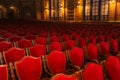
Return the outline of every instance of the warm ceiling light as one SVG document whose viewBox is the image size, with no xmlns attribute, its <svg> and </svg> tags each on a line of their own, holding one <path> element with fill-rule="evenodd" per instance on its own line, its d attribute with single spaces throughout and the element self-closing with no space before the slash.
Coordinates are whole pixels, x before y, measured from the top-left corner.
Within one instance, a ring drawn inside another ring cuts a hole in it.
<svg viewBox="0 0 120 80">
<path fill-rule="evenodd" d="M 13 5 L 12 7 L 11 5 L 10 9 L 14 9 Z"/>
<path fill-rule="evenodd" d="M 115 0 L 110 0 L 110 3 L 115 3 Z"/>
</svg>

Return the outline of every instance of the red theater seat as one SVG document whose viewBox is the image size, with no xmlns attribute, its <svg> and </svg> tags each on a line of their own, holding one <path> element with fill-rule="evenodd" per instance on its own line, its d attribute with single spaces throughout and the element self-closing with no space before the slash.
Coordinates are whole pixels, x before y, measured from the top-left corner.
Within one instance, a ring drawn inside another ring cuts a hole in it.
<svg viewBox="0 0 120 80">
<path fill-rule="evenodd" d="M 18 47 L 17 46 L 16 42 L 21 40 L 21 37 L 17 36 L 14 36 L 9 39 L 10 41 L 11 42 L 12 42 L 14 47 Z"/>
<path fill-rule="evenodd" d="M 16 42 L 22 39 L 20 38 L 22 37 L 16 36 L 14 36 L 9 39 L 11 43 L 12 42 Z"/>
<path fill-rule="evenodd" d="M 86 67 L 84 71 L 83 72 L 83 80 L 104 80 L 103 71 L 102 70 L 102 66 L 98 65 L 99 64 L 89 63 Z"/>
<path fill-rule="evenodd" d="M 110 79 L 111 80 L 120 80 L 120 62 L 119 58 L 113 56 L 109 56 L 107 60 L 106 59 L 106 64 L 105 64 L 108 75 Z"/>
<path fill-rule="evenodd" d="M 66 41 L 70 39 L 70 36 L 66 34 L 65 33 L 62 37 L 62 41 Z"/>
<path fill-rule="evenodd" d="M 114 39 L 113 38 L 110 42 L 110 48 L 111 52 L 113 52 L 115 54 L 119 53 L 118 52 L 118 41 Z"/>
<path fill-rule="evenodd" d="M 4 53 L 4 58 L 6 63 L 9 64 L 11 61 L 12 63 L 20 60 L 25 56 L 25 51 L 22 49 L 16 48 L 12 48 L 10 49 Z"/>
<path fill-rule="evenodd" d="M 54 36 L 50 37 L 50 43 L 55 42 L 59 42 L 60 41 L 58 37 L 57 36 Z"/>
<path fill-rule="evenodd" d="M 98 42 L 101 42 L 105 40 L 103 35 L 99 35 L 98 38 Z"/>
<path fill-rule="evenodd" d="M 26 36 L 24 37 L 29 40 L 33 40 L 36 39 L 36 36 L 31 34 L 29 34 Z"/>
<path fill-rule="evenodd" d="M 69 54 L 70 62 L 72 63 L 73 67 L 77 68 L 78 70 L 84 65 L 84 53 L 82 49 L 83 48 L 78 48 L 76 47 L 72 49 Z M 78 68 L 78 67 L 79 67 L 80 68 Z"/>
<path fill-rule="evenodd" d="M 77 79 L 77 76 L 73 74 L 74 75 L 68 75 L 64 74 L 60 73 L 62 74 L 58 74 L 51 78 L 50 80 L 79 80 L 81 79 Z M 79 74 L 79 76 L 80 76 L 80 75 Z"/>
<path fill-rule="evenodd" d="M 0 38 L 0 42 L 2 41 L 6 41 L 5 40 L 4 38 Z"/>
<path fill-rule="evenodd" d="M 26 39 L 21 39 L 23 40 L 18 41 L 18 47 L 21 48 L 27 48 L 32 46 L 32 42 L 31 41 Z"/>
<path fill-rule="evenodd" d="M 17 42 L 19 48 L 25 49 L 26 55 L 29 55 L 29 48 L 32 47 L 32 41 L 30 40 L 25 39 L 21 39 L 21 40 Z"/>
<path fill-rule="evenodd" d="M 0 41 L 0 63 L 3 64 L 4 64 L 3 53 L 5 51 L 10 50 L 8 49 L 12 48 L 12 44 L 11 43 L 6 41 L 2 41 L 1 43 Z"/>
<path fill-rule="evenodd" d="M 0 80 L 9 80 L 8 77 L 8 70 L 7 65 L 0 65 Z"/>
<path fill-rule="evenodd" d="M 42 71 L 42 62 L 40 58 L 30 57 L 32 56 L 27 56 L 25 57 L 20 61 L 15 64 L 15 67 L 17 74 L 19 80 L 40 80 Z"/>
<path fill-rule="evenodd" d="M 58 42 L 53 42 L 51 43 L 49 49 L 50 47 L 50 52 L 53 51 L 62 51 L 62 43 Z"/>
<path fill-rule="evenodd" d="M 86 39 L 81 37 L 78 41 L 79 46 L 82 48 L 86 46 L 87 45 L 86 40 Z"/>
<path fill-rule="evenodd" d="M 36 57 L 40 57 L 44 55 L 46 55 L 46 49 L 44 45 L 41 45 L 38 44 L 34 45 L 34 46 L 30 48 L 30 55 Z"/>
<path fill-rule="evenodd" d="M 46 45 L 47 43 L 46 38 L 40 37 L 36 39 L 36 43 L 42 45 Z"/>
<path fill-rule="evenodd" d="M 55 75 L 55 74 L 64 72 L 66 68 L 66 60 L 65 53 L 63 52 L 58 51 L 54 51 L 52 52 L 46 57 L 47 61 L 47 66 L 50 72 L 49 73 L 51 73 L 51 75 Z M 47 72 L 47 73 L 48 73 L 48 72 Z"/>
<path fill-rule="evenodd" d="M 78 40 L 79 38 L 79 34 L 74 34 L 76 33 L 72 34 L 73 40 Z"/>
<path fill-rule="evenodd" d="M 6 41 L 2 41 L 1 43 L 0 41 L 0 52 L 2 52 L 6 51 L 11 48 L 12 48 L 12 44 L 11 43 Z"/>
<path fill-rule="evenodd" d="M 71 40 L 67 40 L 65 43 L 65 48 L 66 50 L 70 50 L 76 46 L 76 45 L 75 41 Z"/>
<path fill-rule="evenodd" d="M 102 41 L 100 44 L 99 49 L 100 47 L 100 53 L 102 56 L 106 56 L 110 54 L 110 51 L 109 46 L 107 42 Z"/>
<path fill-rule="evenodd" d="M 96 44 L 96 37 L 94 36 L 90 36 L 89 39 L 89 43 Z"/>
<path fill-rule="evenodd" d="M 87 55 L 88 59 L 93 60 L 98 60 L 98 49 L 96 45 L 94 44 L 89 44 L 87 48 Z"/>
</svg>

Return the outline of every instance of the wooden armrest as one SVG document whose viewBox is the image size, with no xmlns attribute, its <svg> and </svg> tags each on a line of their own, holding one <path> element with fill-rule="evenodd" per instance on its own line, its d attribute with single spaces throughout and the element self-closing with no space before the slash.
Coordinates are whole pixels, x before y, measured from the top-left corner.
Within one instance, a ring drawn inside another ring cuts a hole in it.
<svg viewBox="0 0 120 80">
<path fill-rule="evenodd" d="M 75 70 L 79 71 L 81 68 L 79 66 L 75 66 L 75 65 L 69 63 L 69 66 L 73 68 L 75 68 Z"/>
<path fill-rule="evenodd" d="M 94 59 L 90 59 L 89 61 L 94 62 L 98 64 L 99 62 L 99 61 Z"/>
<path fill-rule="evenodd" d="M 15 67 L 14 69 L 13 64 L 14 63 L 9 63 L 10 67 L 10 71 L 11 77 L 12 80 L 16 80 L 16 76 L 14 72 Z"/>
<path fill-rule="evenodd" d="M 55 75 L 51 73 L 47 70 L 45 70 L 45 73 L 51 77 Z"/>
</svg>

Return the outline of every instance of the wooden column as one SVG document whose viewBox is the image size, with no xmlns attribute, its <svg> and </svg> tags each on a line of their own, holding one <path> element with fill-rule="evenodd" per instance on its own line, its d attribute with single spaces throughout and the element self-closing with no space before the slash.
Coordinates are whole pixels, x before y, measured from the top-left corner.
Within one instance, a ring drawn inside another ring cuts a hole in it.
<svg viewBox="0 0 120 80">
<path fill-rule="evenodd" d="M 116 10 L 116 21 L 120 21 L 120 0 L 118 3 L 117 1 Z"/>
<path fill-rule="evenodd" d="M 76 0 L 77 2 L 76 1 L 75 12 L 75 21 L 82 21 L 83 19 L 83 0 Z"/>
<path fill-rule="evenodd" d="M 109 8 L 109 21 L 114 21 L 115 19 L 115 12 L 116 2 L 114 1 L 115 2 L 110 1 L 109 5 L 110 3 Z"/>
<path fill-rule="evenodd" d="M 41 20 L 41 16 L 40 5 L 40 0 L 37 0 L 36 3 L 36 18 L 37 20 Z"/>
</svg>

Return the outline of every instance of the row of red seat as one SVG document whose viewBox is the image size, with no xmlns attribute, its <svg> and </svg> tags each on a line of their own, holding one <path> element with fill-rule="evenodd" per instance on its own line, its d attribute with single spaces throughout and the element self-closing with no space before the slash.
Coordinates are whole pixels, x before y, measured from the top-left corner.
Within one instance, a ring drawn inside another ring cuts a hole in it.
<svg viewBox="0 0 120 80">
<path fill-rule="evenodd" d="M 58 64 L 61 64 L 62 61 L 64 61 L 64 59 L 62 60 L 60 60 L 60 57 L 63 57 L 63 52 L 61 56 L 60 54 L 62 53 L 57 54 L 57 58 L 59 58 L 59 62 L 55 61 L 57 62 L 53 61 L 56 63 L 50 62 L 54 60 L 52 56 L 54 54 L 56 53 L 54 53 L 46 58 L 49 60 L 49 59 L 53 59 L 49 62 L 48 60 L 48 64 L 50 71 L 54 74 L 49 74 L 54 77 L 51 78 L 51 80 L 77 80 L 75 79 L 80 80 L 107 80 L 105 79 L 112 80 L 119 80 L 120 78 L 120 70 L 119 66 L 120 68 L 119 58 L 113 56 L 109 56 L 107 60 L 103 64 L 103 65 L 92 63 L 87 64 L 85 68 L 82 70 L 80 70 L 71 75 L 70 75 L 59 73 L 58 72 L 65 70 L 65 65 L 63 66 L 58 66 Z M 42 74 L 43 73 L 42 70 L 43 68 L 41 64 L 42 64 L 42 62 L 40 58 L 30 57 L 31 56 L 27 56 L 25 57 L 20 61 L 15 63 L 15 65 L 14 69 L 13 69 L 12 63 L 10 66 L 10 70 L 12 70 L 11 72 L 12 76 L 10 76 L 12 79 L 13 80 L 18 80 L 15 77 L 14 71 L 13 70 L 15 69 L 16 75 L 17 75 L 19 80 L 27 80 L 25 79 L 34 80 L 41 80 Z M 9 77 L 8 73 L 8 69 L 9 70 L 6 65 L 0 65 L 0 79 L 3 80 L 8 80 Z M 43 80 L 49 80 L 48 78 L 44 78 Z M 57 66 L 53 66 L 53 64 L 56 64 Z M 62 63 L 63 65 L 65 62 Z"/>
<path fill-rule="evenodd" d="M 95 79 L 99 80 L 103 80 L 103 73 L 102 68 L 99 64 L 98 66 L 99 61 L 104 60 L 100 58 L 104 58 L 106 60 L 107 56 L 111 55 L 112 54 L 118 55 L 119 50 L 119 25 L 115 26 L 115 28 L 113 24 L 101 25 L 100 25 L 99 29 L 96 25 L 98 24 L 92 25 L 94 24 L 81 24 L 80 26 L 76 25 L 69 26 L 69 24 L 63 26 L 56 27 L 59 25 L 55 24 L 56 25 L 51 24 L 50 26 L 46 26 L 45 24 L 41 26 L 37 24 L 23 25 L 15 24 L 17 25 L 10 24 L 9 26 L 8 24 L 0 25 L 1 26 L 0 33 L 2 40 L 1 38 L 0 50 L 4 56 L 4 59 L 7 64 L 10 63 L 10 65 L 6 71 L 7 71 L 10 70 L 11 74 L 11 79 L 14 79 L 15 74 L 20 80 L 38 80 L 42 78 L 53 76 L 62 72 L 68 72 L 68 74 L 73 73 L 77 70 L 77 75 L 69 79 L 72 80 L 76 79 L 76 77 L 81 80 L 82 77 L 85 80 L 95 80 Z M 60 78 L 58 75 L 51 79 L 57 79 L 55 80 L 63 79 L 61 80 L 67 79 L 69 80 L 67 76 L 62 74 L 62 77 L 60 73 Z M 89 62 L 87 61 L 91 61 L 97 63 L 97 64 L 90 63 L 87 68 L 82 72 L 78 70 L 85 68 L 84 66 Z M 119 75 L 119 69 L 114 66 L 114 64 L 110 70 L 116 69 L 117 75 Z M 115 80 L 115 75 L 111 74 L 108 74 L 109 78 Z M 4 80 L 8 79 L 7 75 L 3 77 L 0 77 L 1 79 L 0 80 Z M 113 71 L 109 71 L 109 69 L 107 66 L 108 72 L 112 73 L 111 72 Z M 27 56 L 26 55 L 31 55 L 35 57 Z M 119 76 L 117 76 L 117 80 L 119 80 Z M 5 46 L 2 44 L 8 44 L 7 46 L 5 45 Z M 4 40 L 8 41 L 10 42 L 5 42 Z M 72 68 L 73 72 L 70 72 Z M 16 62 L 14 65 L 12 63 Z M 109 67 L 112 63 L 108 65 Z M 17 74 L 13 73 L 15 71 Z M 19 48 L 14 48 L 14 47 L 18 47 Z M 106 26 L 110 26 L 109 28 Z M 112 58 L 114 59 L 113 55 Z M 2 76 L 3 74 L 0 73 Z M 67 26 L 69 27 L 64 27 Z M 76 48 L 79 47 L 81 48 Z M 18 49 L 21 48 L 23 49 Z M 45 56 L 40 56 L 43 55 Z M 39 58 L 34 58 L 37 57 Z M 96 69 L 98 70 L 93 70 Z M 7 74 L 6 72 L 4 73 Z M 59 78 L 56 77 L 58 76 Z"/>
</svg>

